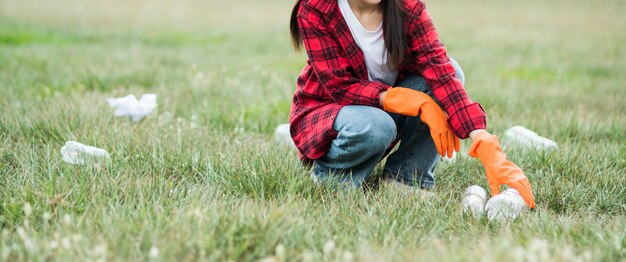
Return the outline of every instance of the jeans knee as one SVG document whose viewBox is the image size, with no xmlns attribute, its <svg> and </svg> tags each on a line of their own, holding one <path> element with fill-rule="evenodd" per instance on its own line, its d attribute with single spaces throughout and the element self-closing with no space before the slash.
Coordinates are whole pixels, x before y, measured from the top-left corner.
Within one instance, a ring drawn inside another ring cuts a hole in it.
<svg viewBox="0 0 626 262">
<path fill-rule="evenodd" d="M 395 122 L 386 112 L 377 108 L 364 106 L 346 106 L 340 113 L 335 123 L 340 125 L 339 131 L 339 135 L 351 141 L 349 144 L 362 144 L 364 151 L 371 152 L 383 151 L 395 140 L 397 133 Z"/>
<path fill-rule="evenodd" d="M 396 138 L 397 133 L 397 129 L 394 121 L 388 114 L 384 113 L 384 117 L 382 117 L 376 121 L 371 123 L 372 125 L 368 132 L 366 134 L 368 143 L 370 143 L 370 147 L 375 151 L 383 151 L 387 149 L 390 145 Z"/>
</svg>

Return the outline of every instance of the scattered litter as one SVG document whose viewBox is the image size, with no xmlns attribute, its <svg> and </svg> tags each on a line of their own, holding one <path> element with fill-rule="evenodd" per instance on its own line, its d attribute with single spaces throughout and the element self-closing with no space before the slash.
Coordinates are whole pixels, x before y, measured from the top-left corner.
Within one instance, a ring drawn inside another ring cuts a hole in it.
<svg viewBox="0 0 626 262">
<path fill-rule="evenodd" d="M 462 203 L 462 207 L 463 213 L 468 213 L 472 215 L 477 219 L 478 219 L 484 215 L 485 211 L 486 191 L 481 187 L 477 185 L 472 185 L 466 189 Z"/>
<path fill-rule="evenodd" d="M 520 126 L 513 126 L 506 131 L 505 135 L 508 141 L 525 147 L 533 147 L 537 149 L 543 149 L 547 150 L 554 149 L 558 148 L 558 144 L 552 140 L 540 136 L 536 133 L 524 127 Z"/>
<path fill-rule="evenodd" d="M 275 141 L 279 143 L 280 144 L 288 146 L 295 148 L 295 145 L 291 136 L 290 131 L 290 125 L 288 124 L 281 124 L 275 129 L 274 136 Z"/>
<path fill-rule="evenodd" d="M 98 148 L 84 145 L 80 143 L 73 141 L 68 141 L 61 149 L 61 154 L 65 162 L 72 164 L 83 165 L 85 164 L 96 163 L 110 158 L 109 153 L 103 149 Z"/>
<path fill-rule="evenodd" d="M 108 98 L 107 101 L 110 107 L 115 108 L 115 116 L 122 117 L 130 117 L 133 121 L 137 122 L 143 119 L 147 115 L 151 113 L 156 109 L 157 94 L 144 94 L 139 100 L 132 94 L 125 97 L 115 98 Z"/>
<path fill-rule="evenodd" d="M 523 210 L 526 206 L 524 200 L 521 196 L 518 191 L 512 188 L 510 188 L 491 198 L 487 203 L 485 208 L 487 213 L 487 216 L 490 221 L 501 222 L 506 222 L 515 220 L 518 216 Z"/>
</svg>

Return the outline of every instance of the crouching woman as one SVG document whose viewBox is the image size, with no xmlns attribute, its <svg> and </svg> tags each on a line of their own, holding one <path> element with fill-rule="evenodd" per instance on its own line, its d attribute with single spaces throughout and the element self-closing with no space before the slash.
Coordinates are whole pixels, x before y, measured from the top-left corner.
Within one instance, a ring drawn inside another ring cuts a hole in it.
<svg viewBox="0 0 626 262">
<path fill-rule="evenodd" d="M 383 176 L 387 182 L 403 184 L 416 190 L 431 188 L 434 184 L 434 170 L 440 158 L 459 150 L 459 138 L 472 140 L 470 155 L 479 159 L 484 165 L 492 194 L 498 194 L 500 185 L 505 184 L 518 190 L 529 206 L 534 207 L 534 200 L 530 184 L 521 170 L 506 158 L 499 145 L 497 137 L 486 132 L 486 115 L 480 104 L 471 100 L 464 89 L 460 69 L 447 55 L 423 2 L 415 0 L 298 0 L 292 12 L 291 23 L 291 35 L 296 49 L 305 48 L 308 60 L 298 79 L 290 115 L 291 135 L 303 161 L 313 161 L 312 179 L 317 180 L 328 180 L 359 187 L 371 176 L 374 168 L 395 144 L 399 143 L 397 149 L 389 155 L 384 167 Z"/>
</svg>

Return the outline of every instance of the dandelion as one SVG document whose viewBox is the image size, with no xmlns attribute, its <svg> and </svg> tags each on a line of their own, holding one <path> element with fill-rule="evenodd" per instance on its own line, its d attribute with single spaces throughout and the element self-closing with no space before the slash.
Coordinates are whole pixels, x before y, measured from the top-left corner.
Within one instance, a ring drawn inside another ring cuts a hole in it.
<svg viewBox="0 0 626 262">
<path fill-rule="evenodd" d="M 150 258 L 154 258 L 153 259 L 158 257 L 159 255 L 159 250 L 156 246 L 152 246 L 149 252 L 149 254 Z"/>
<path fill-rule="evenodd" d="M 30 217 L 30 216 L 32 213 L 32 208 L 29 202 L 26 202 L 24 205 L 23 210 L 26 217 Z"/>
</svg>

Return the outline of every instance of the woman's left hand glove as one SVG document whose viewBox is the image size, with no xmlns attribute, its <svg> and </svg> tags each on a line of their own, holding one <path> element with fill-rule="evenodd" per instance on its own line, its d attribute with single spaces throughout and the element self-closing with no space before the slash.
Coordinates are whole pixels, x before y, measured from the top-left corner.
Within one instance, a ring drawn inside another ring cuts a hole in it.
<svg viewBox="0 0 626 262">
<path fill-rule="evenodd" d="M 483 164 L 491 191 L 492 195 L 496 195 L 500 193 L 500 185 L 505 184 L 517 190 L 530 208 L 535 208 L 535 202 L 531 186 L 527 178 L 519 167 L 512 162 L 507 160 L 506 156 L 502 151 L 496 136 L 492 135 L 485 131 L 477 134 L 474 138 L 471 147 L 469 151 L 469 155 L 480 160 Z"/>
</svg>

